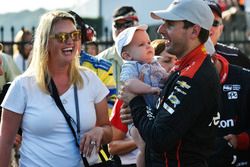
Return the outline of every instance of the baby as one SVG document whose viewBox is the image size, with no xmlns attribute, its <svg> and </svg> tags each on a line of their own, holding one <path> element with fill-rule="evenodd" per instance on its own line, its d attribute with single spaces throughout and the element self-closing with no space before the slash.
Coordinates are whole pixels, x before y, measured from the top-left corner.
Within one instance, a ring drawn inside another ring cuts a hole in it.
<svg viewBox="0 0 250 167">
<path fill-rule="evenodd" d="M 133 93 L 138 94 L 144 95 L 145 100 L 148 106 L 154 109 L 155 107 L 156 101 L 161 89 L 160 89 L 163 85 L 168 76 L 168 74 L 164 68 L 158 63 L 154 57 L 155 52 L 153 47 L 151 46 L 151 42 L 149 36 L 146 31 L 148 27 L 147 25 L 139 25 L 141 26 L 131 27 L 124 30 L 118 35 L 115 41 L 115 46 L 119 56 L 123 58 L 124 62 L 120 76 L 120 81 L 124 84 L 126 84 L 129 91 Z M 138 132 L 136 128 L 133 125 L 130 129 L 130 133 L 138 147 L 140 151 L 137 157 L 137 166 L 141 167 L 145 166 L 144 151 L 145 153 L 145 144 Z"/>
</svg>

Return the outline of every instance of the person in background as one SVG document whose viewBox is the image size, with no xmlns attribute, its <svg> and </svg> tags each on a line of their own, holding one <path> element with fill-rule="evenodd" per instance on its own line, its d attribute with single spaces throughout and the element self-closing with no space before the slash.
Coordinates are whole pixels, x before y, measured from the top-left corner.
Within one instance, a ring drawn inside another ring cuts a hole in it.
<svg viewBox="0 0 250 167">
<path fill-rule="evenodd" d="M 91 55 L 94 56 L 96 56 L 99 52 L 98 44 L 94 41 L 87 41 L 85 44 L 85 51 Z"/>
<path fill-rule="evenodd" d="M 1 57 L 0 60 L 0 76 L 3 75 L 2 61 Z M 0 43 L 0 53 L 2 53 L 3 47 L 2 43 Z"/>
<path fill-rule="evenodd" d="M 21 74 L 21 73 L 13 60 L 13 58 L 9 55 L 2 52 L 3 46 L 0 42 L 0 104 L 4 98 L 6 93 L 9 86 L 9 82 L 12 82 L 15 78 L 16 77 Z M 19 146 L 18 144 L 15 144 L 11 152 L 11 162 L 10 167 L 18 167 L 19 154 L 18 150 Z M 1 118 L 2 109 L 0 106 L 0 120 Z"/>
<path fill-rule="evenodd" d="M 210 157 L 208 163 L 209 167 L 240 167 L 238 166 L 247 167 L 250 165 L 250 126 L 250 107 L 249 103 L 250 99 L 250 70 L 235 65 L 231 65 L 224 57 L 216 53 L 212 41 L 210 45 L 208 40 L 210 51 L 208 51 L 212 56 L 213 62 L 220 76 L 221 91 L 222 99 L 222 109 L 220 113 L 220 118 L 215 146 L 213 154 Z"/>
<path fill-rule="evenodd" d="M 207 167 L 207 160 L 213 150 L 213 145 L 215 138 L 216 127 L 220 109 L 220 91 L 219 78 L 215 68 L 211 61 L 211 59 L 207 54 L 204 44 L 207 40 L 209 36 L 209 31 L 213 22 L 213 14 L 208 6 L 204 1 L 198 0 L 178 0 L 171 3 L 167 9 L 151 12 L 151 17 L 155 19 L 162 20 L 164 23 L 159 27 L 158 31 L 167 41 L 166 47 L 168 52 L 176 56 L 178 60 L 175 65 L 173 71 L 168 78 L 155 106 L 157 111 L 153 112 L 142 97 L 127 91 L 126 84 L 122 89 L 120 95 L 121 99 L 129 105 L 133 119 L 133 122 L 146 144 L 146 166 L 156 166 L 155 161 L 151 159 L 152 150 L 162 155 L 162 160 L 166 161 L 164 166 L 173 167 Z M 129 114 L 126 108 L 121 108 L 121 117 L 125 123 L 129 120 L 124 120 Z"/>
<path fill-rule="evenodd" d="M 246 28 L 246 36 L 249 41 L 250 39 L 250 1 L 248 0 L 244 0 L 244 5 L 245 15 L 247 27 Z"/>
<path fill-rule="evenodd" d="M 139 20 L 136 13 L 135 9 L 131 6 L 121 6 L 121 7 L 116 9 L 113 15 L 112 32 L 113 40 L 115 40 L 119 33 L 126 29 L 126 28 L 138 25 L 138 22 Z M 98 54 L 98 57 L 100 57 L 108 60 L 112 62 L 112 66 L 114 71 L 114 75 L 116 83 L 116 88 L 117 92 L 119 91 L 120 87 L 120 77 L 121 67 L 123 63 L 123 61 L 122 59 L 118 54 L 116 50 L 114 44 L 113 46 L 105 50 Z"/>
<path fill-rule="evenodd" d="M 1 49 L 0 52 L 1 66 L 2 74 L 0 76 L 0 92 L 1 92 L 3 87 L 5 84 L 14 80 L 14 78 L 21 74 L 21 73 L 18 68 L 14 61 L 13 62 L 13 58 L 9 55 L 5 53 L 1 52 L 3 51 Z"/>
<path fill-rule="evenodd" d="M 121 122 L 120 115 L 120 110 L 123 103 L 121 100 L 117 99 L 114 105 L 110 119 L 113 133 L 113 137 L 111 142 L 108 145 L 109 151 L 112 156 L 118 156 L 120 159 L 121 163 L 121 167 L 136 167 L 137 156 L 139 152 L 139 150 L 135 142 L 129 133 L 128 125 Z"/>
<path fill-rule="evenodd" d="M 22 127 L 22 140 L 20 152 L 20 166 L 81 166 L 81 153 L 86 157 L 90 165 L 98 163 L 98 152 L 101 145 L 109 143 L 112 138 L 112 132 L 108 118 L 108 110 L 106 98 L 108 94 L 108 90 L 96 75 L 92 71 L 80 66 L 78 57 L 79 53 L 79 46 L 77 42 L 81 39 L 81 33 L 77 30 L 74 18 L 68 12 L 55 10 L 45 13 L 41 18 L 37 28 L 34 43 L 33 57 L 29 68 L 21 75 L 16 78 L 12 83 L 1 105 L 3 109 L 0 127 L 0 166 L 8 166 L 10 157 L 10 151 L 19 127 Z M 64 116 L 58 106 L 54 98 L 57 93 L 61 102 L 69 117 Z M 17 96 L 20 99 L 16 100 Z M 72 125 L 72 130 L 69 126 Z"/>
<path fill-rule="evenodd" d="M 174 65 L 177 60 L 176 56 L 171 54 L 167 52 L 166 47 L 166 40 L 164 39 L 156 39 L 151 42 L 151 44 L 155 51 L 155 53 L 157 60 L 164 69 L 168 72 L 170 72 L 170 71 Z"/>
<path fill-rule="evenodd" d="M 215 47 L 216 53 L 220 54 L 221 55 L 228 60 L 230 64 L 233 64 L 238 65 L 242 67 L 250 69 L 250 59 L 236 47 L 226 45 L 218 42 L 219 39 L 223 31 L 224 25 L 223 27 L 222 12 L 221 8 L 215 1 L 211 0 L 206 0 L 206 1 L 213 13 L 214 17 L 213 25 L 210 30 L 210 37 Z"/>
<path fill-rule="evenodd" d="M 109 111 L 109 115 L 111 114 L 112 110 L 116 97 L 117 92 L 116 91 L 116 83 L 113 76 L 113 72 L 112 63 L 102 58 L 95 57 L 85 52 L 84 49 L 81 49 L 80 54 L 80 65 L 81 65 L 90 69 L 97 74 L 97 75 L 101 80 L 107 87 L 109 90 L 109 94 L 107 98 L 108 102 Z M 74 11 L 70 11 L 69 13 L 74 16 L 75 19 L 77 24 L 77 28 L 81 31 L 82 35 L 82 39 L 80 44 L 80 48 L 84 46 L 86 42 L 87 43 L 93 40 L 94 33 L 94 29 L 88 25 L 85 24 L 83 19 L 76 13 Z"/>
<path fill-rule="evenodd" d="M 16 34 L 15 39 L 15 43 L 16 43 L 13 47 L 13 58 L 20 71 L 23 73 L 27 68 L 29 64 L 29 56 L 31 55 L 32 47 L 32 35 L 31 31 L 30 31 L 26 29 L 22 29 Z"/>
</svg>

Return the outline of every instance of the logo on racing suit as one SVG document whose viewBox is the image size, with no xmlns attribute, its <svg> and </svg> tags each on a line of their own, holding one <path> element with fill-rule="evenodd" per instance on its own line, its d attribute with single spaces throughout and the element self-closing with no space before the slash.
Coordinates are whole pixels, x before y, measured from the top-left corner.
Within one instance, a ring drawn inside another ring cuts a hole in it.
<svg viewBox="0 0 250 167">
<path fill-rule="evenodd" d="M 152 120 L 156 117 L 153 115 L 152 109 L 148 106 L 146 106 L 146 110 L 147 116 L 149 120 Z"/>
<path fill-rule="evenodd" d="M 240 85 L 236 84 L 226 84 L 224 85 L 223 86 L 223 92 L 227 92 L 228 99 L 230 100 L 234 99 L 238 99 L 238 91 L 240 91 L 241 87 Z"/>
<path fill-rule="evenodd" d="M 180 104 L 180 100 L 176 97 L 178 96 L 173 95 L 173 91 L 170 96 L 168 98 L 173 105 L 175 109 L 177 105 Z"/>
<path fill-rule="evenodd" d="M 174 109 L 170 107 L 167 103 L 164 103 L 163 106 L 164 109 L 168 111 L 168 113 L 172 114 L 176 111 Z"/>
<path fill-rule="evenodd" d="M 163 95 L 163 97 L 159 97 L 156 102 L 156 109 L 160 109 L 159 108 L 163 101 L 164 97 Z"/>
<path fill-rule="evenodd" d="M 233 119 L 230 119 L 226 120 L 220 120 L 218 128 L 219 126 L 219 128 L 223 128 L 234 127 L 235 125 L 234 120 Z"/>
<path fill-rule="evenodd" d="M 229 100 L 236 99 L 238 99 L 238 93 L 236 91 L 232 91 L 227 93 L 228 97 Z"/>
<path fill-rule="evenodd" d="M 223 86 L 223 90 L 224 92 L 233 91 L 239 91 L 241 88 L 241 86 L 237 84 L 226 84 L 224 85 Z"/>
<path fill-rule="evenodd" d="M 217 115 L 213 117 L 211 123 L 207 126 L 211 126 L 212 124 L 216 126 L 219 125 L 220 121 L 220 114 L 221 113 L 217 112 Z"/>
<path fill-rule="evenodd" d="M 175 90 L 180 93 L 184 95 L 188 94 L 187 93 L 183 91 L 176 86 L 175 85 L 174 90 Z"/>
<path fill-rule="evenodd" d="M 189 89 L 192 87 L 189 85 L 184 81 L 177 81 L 177 84 L 181 86 L 180 87 L 184 88 Z"/>
</svg>

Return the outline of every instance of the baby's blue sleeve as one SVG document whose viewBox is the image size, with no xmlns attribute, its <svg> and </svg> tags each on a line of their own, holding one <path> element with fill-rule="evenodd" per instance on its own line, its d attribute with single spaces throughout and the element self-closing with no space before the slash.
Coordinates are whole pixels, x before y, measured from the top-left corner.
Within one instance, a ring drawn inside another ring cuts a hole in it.
<svg viewBox="0 0 250 167">
<path fill-rule="evenodd" d="M 125 62 L 122 66 L 122 68 L 120 76 L 120 81 L 123 82 L 127 81 L 129 79 L 134 79 L 139 77 L 139 71 L 136 63 L 134 62 Z"/>
</svg>

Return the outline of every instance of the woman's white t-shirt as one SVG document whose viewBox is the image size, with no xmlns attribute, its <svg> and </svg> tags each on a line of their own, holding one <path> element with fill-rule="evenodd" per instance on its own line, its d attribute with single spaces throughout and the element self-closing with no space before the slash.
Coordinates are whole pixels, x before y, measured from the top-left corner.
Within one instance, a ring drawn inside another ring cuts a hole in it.
<svg viewBox="0 0 250 167">
<path fill-rule="evenodd" d="M 17 113 L 23 114 L 22 125 L 21 125 L 23 132 L 20 152 L 21 156 L 20 161 L 20 167 L 41 166 L 46 167 L 44 166 L 77 167 L 82 166 L 79 150 L 76 145 L 73 135 L 63 115 L 56 105 L 53 98 L 48 94 L 42 92 L 36 83 L 34 76 L 28 76 L 24 74 L 16 78 L 11 85 L 2 104 L 2 107 Z M 80 74 L 84 81 L 84 87 L 78 90 L 78 97 L 79 107 L 81 136 L 95 126 L 96 120 L 96 113 L 94 104 L 99 102 L 105 98 L 109 93 L 107 88 L 93 72 L 89 71 L 85 71 Z M 68 114 L 76 121 L 76 115 L 74 93 L 74 86 L 72 85 L 60 98 Z M 98 156 L 96 154 L 88 161 L 98 161 Z"/>
</svg>

